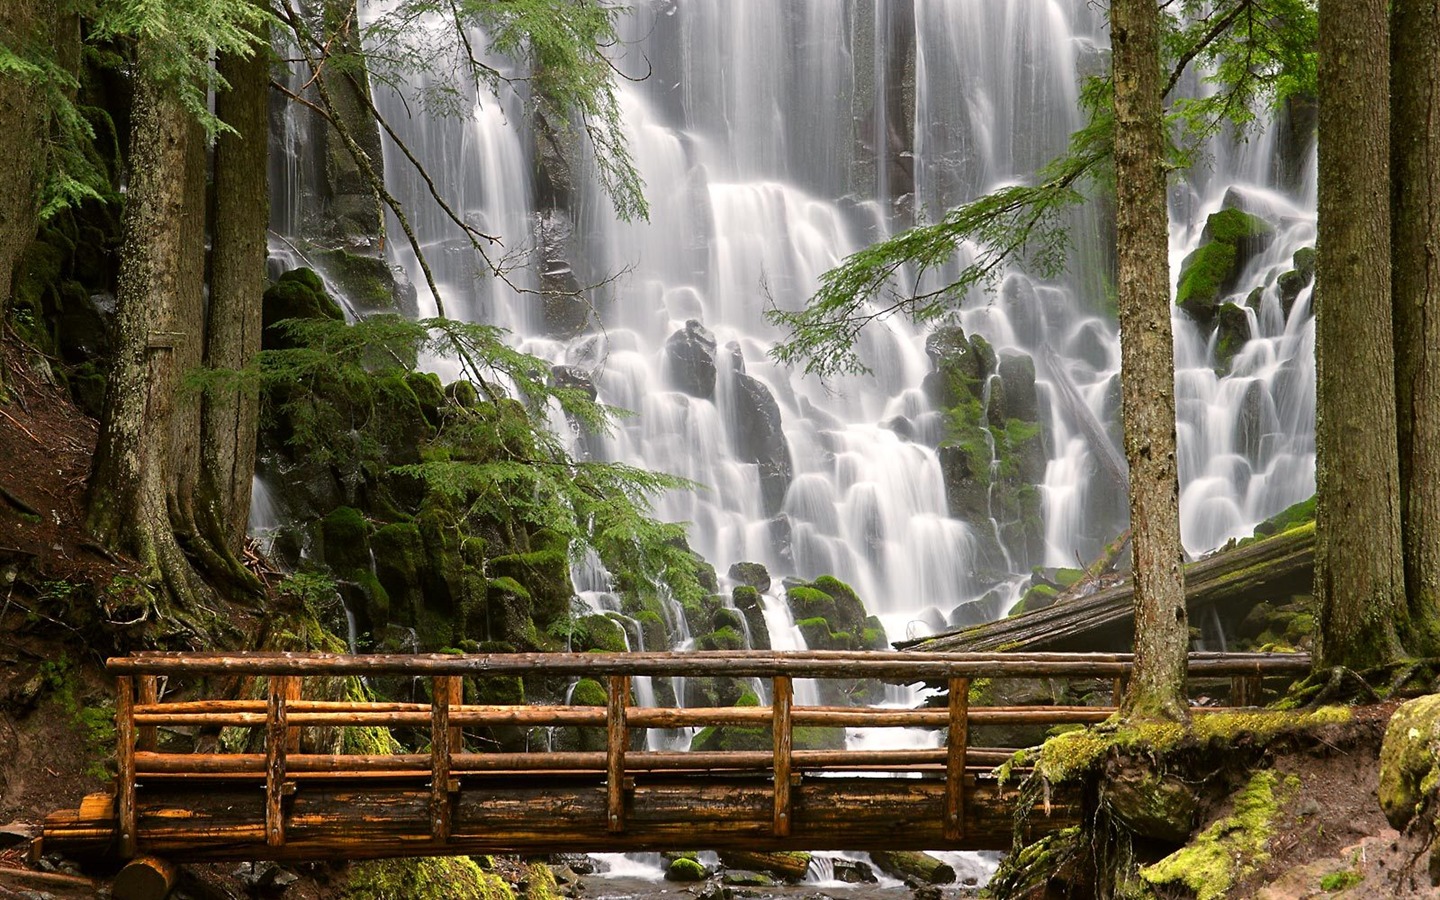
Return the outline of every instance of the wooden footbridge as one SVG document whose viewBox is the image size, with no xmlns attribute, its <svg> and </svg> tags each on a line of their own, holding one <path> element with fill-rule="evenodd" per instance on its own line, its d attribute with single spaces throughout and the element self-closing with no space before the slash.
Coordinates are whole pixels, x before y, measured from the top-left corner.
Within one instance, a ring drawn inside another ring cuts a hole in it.
<svg viewBox="0 0 1440 900">
<path fill-rule="evenodd" d="M 158 653 L 111 659 L 107 669 L 116 676 L 117 771 L 112 793 L 87 797 L 79 809 L 53 813 L 44 824 L 42 849 L 79 857 L 129 858 L 142 854 L 173 860 L 309 860 L 515 852 L 717 849 L 1009 849 L 1019 792 L 991 773 L 1013 750 L 974 745 L 968 737 L 978 725 L 1052 725 L 1103 721 L 1114 708 L 1089 706 L 997 707 L 970 704 L 972 680 L 1018 678 L 1099 679 L 1119 692 L 1131 668 L 1130 655 L 870 652 L 741 652 L 696 653 L 423 655 L 342 655 Z M 948 686 L 948 706 L 906 709 L 795 705 L 794 679 L 867 679 Z M 632 680 L 646 676 L 755 678 L 768 687 L 769 705 L 719 708 L 652 708 L 633 704 Z M 518 676 L 553 679 L 595 678 L 606 687 L 606 706 L 475 705 L 463 702 L 467 680 Z M 574 726 L 604 732 L 603 749 L 590 752 L 473 752 L 466 731 L 495 726 Z M 932 749 L 797 750 L 794 729 L 799 728 L 922 728 L 936 732 Z M 1310 661 L 1304 655 L 1194 655 L 1190 675 L 1231 678 L 1245 700 L 1261 677 L 1306 671 Z M 641 731 L 710 726 L 747 727 L 765 751 L 677 752 L 642 750 Z M 398 728 L 426 751 L 373 755 L 314 753 L 314 728 Z M 357 702 L 326 700 L 342 676 L 421 678 L 430 702 Z M 1078 822 L 1080 798 L 1059 790 L 1025 826 L 1039 834 Z M 195 752 L 194 735 L 222 728 L 261 730 L 251 752 Z M 206 699 L 217 688 L 264 699 Z"/>
</svg>

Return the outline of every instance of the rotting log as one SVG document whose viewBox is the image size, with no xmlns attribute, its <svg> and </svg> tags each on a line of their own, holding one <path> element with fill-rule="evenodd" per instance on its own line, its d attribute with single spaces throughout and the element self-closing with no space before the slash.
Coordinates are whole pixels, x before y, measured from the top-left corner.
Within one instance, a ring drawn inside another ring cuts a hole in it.
<svg viewBox="0 0 1440 900">
<path fill-rule="evenodd" d="M 1106 473 L 1114 489 L 1122 496 L 1129 494 L 1129 474 L 1128 465 L 1105 428 L 1084 400 L 1063 362 L 1053 348 L 1042 343 L 1040 358 L 1061 403 L 1068 413 L 1068 417 L 1081 431 L 1101 469 Z"/>
<path fill-rule="evenodd" d="M 878 850 L 871 853 L 871 858 L 880 869 L 893 877 L 922 884 L 951 884 L 956 880 L 956 874 L 953 867 L 934 857 L 923 852 L 913 851 Z"/>
<path fill-rule="evenodd" d="M 152 856 L 144 856 L 131 860 L 116 876 L 112 885 L 112 897 L 116 900 L 164 900 L 174 887 L 178 876 L 178 869 L 172 862 Z"/>
<path fill-rule="evenodd" d="M 1037 649 L 1056 650 L 1095 645 L 1096 641 L 1107 636 L 1114 644 L 1128 646 L 1133 634 L 1132 586 L 1128 580 L 1084 597 L 992 622 L 902 645 L 916 652 L 966 653 L 990 651 L 1001 648 L 1028 655 Z M 1185 566 L 1186 604 L 1193 621 L 1200 621 L 1197 611 L 1210 605 L 1247 609 L 1256 602 L 1310 591 L 1314 557 L 1314 528 L 1312 523 L 1231 550 L 1223 551 Z M 1190 674 L 1202 674 L 1205 668 L 1192 656 Z M 1097 667 L 1094 676 L 1103 676 Z"/>
<path fill-rule="evenodd" d="M 806 876 L 813 854 L 803 851 L 760 852 L 740 850 L 727 850 L 719 854 L 721 863 L 728 868 L 768 872 L 789 880 L 800 880 Z"/>
</svg>

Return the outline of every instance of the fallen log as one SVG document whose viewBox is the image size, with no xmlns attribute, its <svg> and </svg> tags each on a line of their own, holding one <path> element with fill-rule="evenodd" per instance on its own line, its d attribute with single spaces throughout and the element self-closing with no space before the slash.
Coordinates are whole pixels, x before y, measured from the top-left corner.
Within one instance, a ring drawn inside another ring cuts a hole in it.
<svg viewBox="0 0 1440 900">
<path fill-rule="evenodd" d="M 1064 364 L 1055 351 L 1047 343 L 1041 346 L 1040 360 L 1049 376 L 1057 397 L 1071 421 L 1085 438 L 1101 470 L 1107 475 L 1115 489 L 1122 495 L 1128 495 L 1129 489 L 1128 465 L 1110 437 L 1105 427 L 1096 417 L 1084 400 Z"/>
<path fill-rule="evenodd" d="M 174 887 L 178 876 L 178 868 L 173 864 L 157 857 L 145 856 L 133 859 L 117 874 L 112 885 L 112 897 L 116 900 L 164 900 Z"/>
<path fill-rule="evenodd" d="M 880 869 L 893 877 L 922 884 L 949 884 L 955 882 L 956 874 L 953 867 L 924 852 L 875 850 L 870 853 L 871 858 Z"/>
<path fill-rule="evenodd" d="M 798 880 L 804 877 L 810 865 L 812 854 L 804 851 L 759 852 L 740 850 L 727 850 L 719 854 L 722 864 L 728 868 L 750 870 L 772 873 L 787 879 Z"/>
<path fill-rule="evenodd" d="M 1128 648 L 1133 638 L 1132 583 L 1128 580 L 1090 595 L 1012 617 L 895 646 L 919 652 L 968 652 L 998 650 L 1021 651 L 1073 649 L 1106 649 L 1103 640 L 1120 649 Z M 1314 550 L 1314 524 L 1309 523 L 1231 550 L 1222 551 L 1185 566 L 1185 595 L 1191 621 L 1200 621 L 1196 611 L 1213 606 L 1234 617 L 1243 615 L 1256 602 L 1310 591 L 1313 574 Z"/>
</svg>

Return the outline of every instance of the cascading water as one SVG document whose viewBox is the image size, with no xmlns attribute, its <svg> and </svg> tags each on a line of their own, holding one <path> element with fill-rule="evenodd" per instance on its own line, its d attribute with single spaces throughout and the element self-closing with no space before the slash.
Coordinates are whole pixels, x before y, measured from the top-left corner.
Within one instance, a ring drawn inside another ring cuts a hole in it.
<svg viewBox="0 0 1440 900">
<path fill-rule="evenodd" d="M 387 185 L 406 207 L 442 289 L 448 315 L 508 327 L 522 348 L 590 381 L 600 401 L 638 412 L 609 436 L 576 436 L 585 453 L 684 476 L 703 489 L 668 492 L 657 505 L 660 518 L 688 522 L 690 544 L 721 571 L 739 560 L 761 562 L 776 576 L 834 575 L 851 584 L 894 641 L 954 621 L 952 610 L 983 595 L 986 615 L 1002 615 L 1031 565 L 1070 565 L 1093 554 L 1124 527 L 1125 503 L 1116 429 L 1119 352 L 1109 295 L 1108 224 L 1093 206 L 1067 218 L 1072 244 L 1062 275 L 1044 280 L 1014 269 L 995 295 L 976 290 L 963 299 L 951 323 L 985 339 L 999 360 L 1030 359 L 1046 457 L 1035 481 L 1043 524 L 1038 548 L 1023 545 L 988 492 L 973 521 L 954 518 L 938 444 L 946 423 L 923 384 L 933 368 L 924 331 L 894 318 L 870 326 L 859 348 L 874 374 L 819 382 L 772 363 L 767 351 L 784 336 L 763 317 L 768 307 L 801 308 L 827 270 L 867 243 L 1005 184 L 1029 179 L 1083 124 L 1078 85 L 1106 65 L 1105 21 L 1090 4 L 1051 2 L 634 0 L 620 18 L 617 91 L 651 211 L 649 222 L 619 221 L 580 149 L 571 155 L 567 189 L 537 188 L 536 172 L 557 165 L 530 123 L 523 68 L 500 58 L 485 61 L 516 81 L 463 98 L 475 114 L 454 119 L 412 115 L 414 83 L 400 91 L 376 85 L 375 102 L 467 223 L 505 239 L 491 257 L 515 263 L 510 284 L 529 289 L 553 279 L 593 285 L 576 316 L 495 280 L 392 145 L 386 151 Z M 1297 248 L 1313 242 L 1314 162 L 1302 151 L 1299 166 L 1275 166 L 1279 137 L 1265 132 L 1242 146 L 1216 140 L 1213 166 L 1172 188 L 1171 280 L 1200 241 L 1206 217 L 1224 206 L 1239 206 L 1274 223 L 1275 237 L 1248 261 L 1225 293 L 1245 298 L 1243 347 L 1222 357 L 1214 331 L 1175 311 L 1183 537 L 1190 553 L 1206 552 L 1313 492 L 1314 340 L 1307 286 L 1287 300 L 1276 283 Z M 596 612 L 619 612 L 606 575 L 592 557 L 573 573 L 579 596 Z M 763 597 L 765 621 L 775 648 L 804 646 L 779 589 Z M 422 282 L 409 248 L 392 239 L 391 257 Z M 690 638 L 682 612 L 667 604 L 669 632 Z M 993 440 L 987 437 L 988 468 L 1000 468 Z M 276 208 L 297 228 L 294 204 Z M 304 177 L 294 163 L 280 176 Z"/>
</svg>

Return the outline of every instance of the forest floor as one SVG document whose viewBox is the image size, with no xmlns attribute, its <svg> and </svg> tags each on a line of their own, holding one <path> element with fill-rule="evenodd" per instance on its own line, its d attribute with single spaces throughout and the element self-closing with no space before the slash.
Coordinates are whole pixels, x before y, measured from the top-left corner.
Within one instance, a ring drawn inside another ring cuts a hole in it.
<svg viewBox="0 0 1440 900">
<path fill-rule="evenodd" d="M 133 570 L 87 541 L 82 526 L 84 487 L 98 426 L 71 403 L 65 393 L 6 341 L 0 343 L 5 402 L 0 402 L 0 900 L 104 896 L 104 872 L 83 872 L 64 861 L 50 860 L 41 874 L 26 869 L 21 834 L 53 810 L 76 807 L 83 795 L 105 788 L 113 732 L 107 719 L 112 687 L 103 673 L 103 657 L 125 646 L 123 624 L 92 617 L 78 628 L 71 604 L 78 583 L 99 589 Z M 1342 898 L 1440 897 L 1431 883 L 1430 848 L 1387 827 L 1376 798 L 1379 744 L 1394 703 L 1357 708 L 1353 721 L 1312 741 L 1275 749 L 1268 761 L 1280 774 L 1297 776 L 1305 787 L 1283 805 L 1267 845 L 1268 857 L 1229 896 L 1267 898 L 1337 897 Z M 191 866 L 182 894 L 198 900 L 255 896 L 321 900 L 343 896 L 344 875 L 332 866 L 296 866 L 294 878 L 258 877 L 230 866 Z M 587 876 L 571 891 L 593 897 L 697 895 L 712 900 L 740 897 L 855 898 L 904 896 L 904 888 L 841 888 L 803 884 L 781 889 L 634 882 Z M 973 896 L 973 889 L 957 886 L 940 889 L 940 897 Z M 936 890 L 928 887 L 923 897 L 936 900 Z"/>
</svg>

